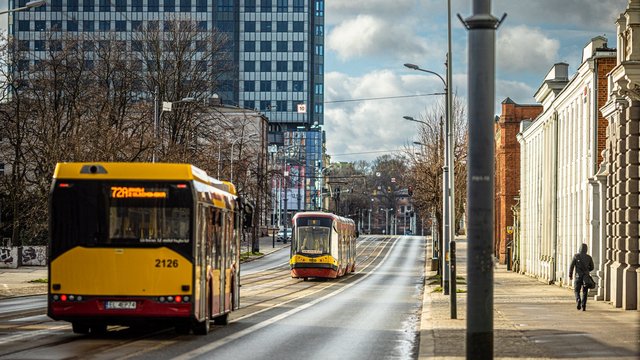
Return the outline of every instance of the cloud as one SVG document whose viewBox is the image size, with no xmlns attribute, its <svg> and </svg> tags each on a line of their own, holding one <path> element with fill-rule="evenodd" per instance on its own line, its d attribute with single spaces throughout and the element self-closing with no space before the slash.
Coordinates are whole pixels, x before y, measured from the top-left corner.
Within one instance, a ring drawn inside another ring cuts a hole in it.
<svg viewBox="0 0 640 360">
<path fill-rule="evenodd" d="M 438 79 L 420 75 L 400 75 L 388 70 L 379 70 L 357 77 L 338 72 L 332 72 L 325 75 L 326 92 L 325 119 L 325 129 L 327 133 L 327 153 L 333 156 L 333 161 L 352 161 L 360 159 L 372 160 L 385 154 L 399 154 L 398 149 L 403 149 L 405 145 L 415 140 L 416 124 L 402 119 L 404 115 L 419 117 L 426 107 L 439 100 L 440 96 L 381 99 L 375 100 L 362 100 L 374 98 L 393 97 L 427 92 L 424 88 L 434 88 L 439 92 L 442 86 Z M 362 99 L 354 102 L 334 102 L 334 100 Z"/>
<path fill-rule="evenodd" d="M 405 18 L 407 14 L 411 14 L 413 9 L 417 6 L 418 1 L 414 0 L 397 0 L 393 1 L 383 0 L 332 0 L 326 2 L 326 14 L 325 21 L 328 25 L 339 24 L 349 19 L 353 18 L 354 14 L 369 15 L 388 18 L 388 19 L 401 17 Z"/>
<path fill-rule="evenodd" d="M 399 54 L 406 58 L 416 58 L 424 55 L 428 48 L 426 41 L 415 34 L 411 26 L 406 24 L 391 24 L 385 19 L 371 15 L 359 15 L 354 18 L 349 19 L 334 27 L 329 33 L 326 39 L 328 48 L 336 52 L 341 60 L 345 61 L 353 58 L 373 56 L 389 56 L 393 57 Z"/>
<path fill-rule="evenodd" d="M 533 28 L 522 25 L 513 27 L 505 27 L 499 32 L 496 45 L 497 53 L 497 63 L 501 70 L 510 73 L 519 73 L 524 72 L 537 73 L 547 70 L 554 63 L 558 61 L 558 51 L 560 47 L 560 41 L 547 37 L 543 32 L 536 28 Z"/>
<path fill-rule="evenodd" d="M 495 14 L 509 13 L 505 24 L 536 24 L 540 26 L 550 25 L 560 28 L 568 29 L 572 28 L 596 31 L 609 28 L 614 29 L 614 21 L 626 8 L 628 0 L 545 0 L 527 1 L 497 0 L 493 7 Z"/>
</svg>

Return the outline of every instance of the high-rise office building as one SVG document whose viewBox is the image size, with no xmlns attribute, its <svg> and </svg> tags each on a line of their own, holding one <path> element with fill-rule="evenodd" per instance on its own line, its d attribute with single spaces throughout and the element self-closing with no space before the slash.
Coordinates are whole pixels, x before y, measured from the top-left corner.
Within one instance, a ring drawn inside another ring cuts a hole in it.
<svg viewBox="0 0 640 360">
<path fill-rule="evenodd" d="M 225 104 L 259 110 L 269 118 L 269 143 L 285 147 L 285 133 L 304 132 L 304 137 L 324 139 L 323 134 L 319 127 L 324 123 L 323 95 L 324 91 L 324 0 L 58 0 L 49 0 L 45 6 L 9 15 L 9 30 L 23 50 L 28 50 L 33 62 L 46 58 L 50 45 L 47 34 L 50 30 L 71 33 L 114 34 L 130 48 L 134 31 L 151 23 L 161 31 L 166 23 L 175 19 L 196 21 L 201 31 L 218 31 L 227 33 L 235 71 L 226 76 L 215 91 Z M 298 164 L 304 163 L 308 174 L 316 173 L 323 146 L 307 146 Z M 318 190 L 312 184 L 304 190 L 305 205 L 299 208 L 311 208 L 311 195 Z M 10 0 L 9 8 L 24 6 L 29 0 Z"/>
</svg>

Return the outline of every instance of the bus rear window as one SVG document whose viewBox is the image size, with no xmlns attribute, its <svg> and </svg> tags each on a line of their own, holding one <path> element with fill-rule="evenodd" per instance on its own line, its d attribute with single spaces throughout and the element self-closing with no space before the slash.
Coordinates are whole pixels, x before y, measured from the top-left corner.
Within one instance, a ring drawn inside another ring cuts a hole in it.
<svg viewBox="0 0 640 360">
<path fill-rule="evenodd" d="M 145 207 L 121 207 L 111 206 L 109 213 L 109 238 L 112 243 L 134 244 L 180 244 L 189 243 L 190 212 L 190 208 Z"/>
</svg>

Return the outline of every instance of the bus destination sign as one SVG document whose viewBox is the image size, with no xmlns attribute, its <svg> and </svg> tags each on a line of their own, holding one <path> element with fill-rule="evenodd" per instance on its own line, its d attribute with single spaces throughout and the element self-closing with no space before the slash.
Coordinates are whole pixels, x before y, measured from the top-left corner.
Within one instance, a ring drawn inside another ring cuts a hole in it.
<svg viewBox="0 0 640 360">
<path fill-rule="evenodd" d="M 111 186 L 111 197 L 114 198 L 168 198 L 167 190 L 151 189 L 147 189 L 143 187 L 133 187 L 115 186 Z"/>
</svg>

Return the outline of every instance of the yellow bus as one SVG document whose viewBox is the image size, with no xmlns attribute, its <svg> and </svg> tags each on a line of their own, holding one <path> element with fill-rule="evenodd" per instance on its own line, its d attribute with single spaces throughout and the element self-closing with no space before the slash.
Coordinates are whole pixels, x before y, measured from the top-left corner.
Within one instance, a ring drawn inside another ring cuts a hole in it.
<svg viewBox="0 0 640 360">
<path fill-rule="evenodd" d="M 48 315 L 55 320 L 70 321 L 75 333 L 98 333 L 106 331 L 108 325 L 132 325 L 140 322 L 157 321 L 172 324 L 179 333 L 207 334 L 211 318 L 217 324 L 227 324 L 229 312 L 239 307 L 239 269 L 240 235 L 243 221 L 250 227 L 251 206 L 243 204 L 232 184 L 211 178 L 202 169 L 186 164 L 150 163 L 106 163 L 58 163 L 55 170 L 50 194 Z"/>
</svg>

